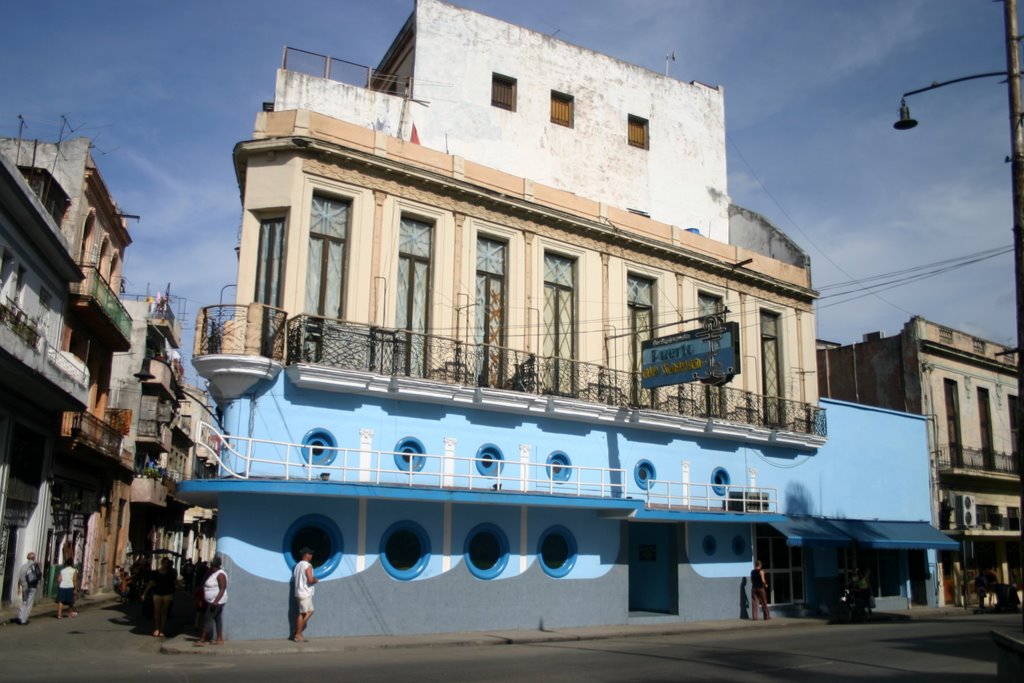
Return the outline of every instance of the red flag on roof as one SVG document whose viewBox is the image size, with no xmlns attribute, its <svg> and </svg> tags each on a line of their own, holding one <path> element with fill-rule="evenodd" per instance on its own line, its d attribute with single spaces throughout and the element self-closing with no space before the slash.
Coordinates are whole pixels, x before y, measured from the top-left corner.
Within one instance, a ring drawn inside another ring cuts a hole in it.
<svg viewBox="0 0 1024 683">
<path fill-rule="evenodd" d="M 415 144 L 420 144 L 420 142 L 418 134 L 415 123 L 413 123 L 411 132 L 411 136 L 410 141 Z"/>
</svg>

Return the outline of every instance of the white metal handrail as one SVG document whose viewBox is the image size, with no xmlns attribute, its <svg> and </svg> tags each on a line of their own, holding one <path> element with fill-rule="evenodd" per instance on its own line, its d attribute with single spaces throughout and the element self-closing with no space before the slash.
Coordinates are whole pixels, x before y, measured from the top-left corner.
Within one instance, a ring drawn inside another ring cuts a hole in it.
<svg viewBox="0 0 1024 683">
<path fill-rule="evenodd" d="M 521 460 L 495 460 L 446 454 L 424 454 L 339 447 L 312 446 L 287 442 L 219 434 L 209 423 L 203 423 L 196 446 L 218 464 L 221 476 L 242 479 L 259 478 L 292 481 L 323 481 L 416 487 L 446 490 L 483 490 L 603 498 L 625 498 L 625 469 L 571 465 L 554 465 L 570 472 L 565 480 L 553 478 L 552 464 Z M 774 488 L 649 480 L 647 489 L 641 495 L 647 508 L 731 512 L 777 512 L 777 494 Z M 308 457 L 311 448 L 316 450 L 315 458 Z"/>
<path fill-rule="evenodd" d="M 648 486 L 645 497 L 647 507 L 660 507 L 675 509 L 709 511 L 778 513 L 777 489 L 769 487 L 699 483 L 675 482 L 653 479 L 648 481 Z"/>
<path fill-rule="evenodd" d="M 308 445 L 220 434 L 209 424 L 203 422 L 196 447 L 217 463 L 223 476 L 241 479 L 258 478 L 311 481 L 320 479 L 350 483 L 387 484 L 442 489 L 486 489 L 511 492 L 543 493 L 581 497 L 620 498 L 624 496 L 624 473 L 622 469 L 570 465 L 561 467 L 570 471 L 570 476 L 564 481 L 547 476 L 551 465 L 526 461 L 500 460 L 444 454 L 424 454 Z M 316 450 L 315 458 L 306 457 L 311 448 Z M 406 458 L 409 465 L 398 464 Z"/>
</svg>

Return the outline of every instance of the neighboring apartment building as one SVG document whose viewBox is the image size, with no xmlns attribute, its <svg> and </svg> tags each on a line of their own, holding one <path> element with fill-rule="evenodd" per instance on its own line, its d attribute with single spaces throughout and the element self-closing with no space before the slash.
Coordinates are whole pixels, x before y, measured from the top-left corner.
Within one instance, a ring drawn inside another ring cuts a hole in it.
<svg viewBox="0 0 1024 683">
<path fill-rule="evenodd" d="M 47 172 L 41 171 L 36 179 L 50 190 L 38 197 L 15 165 L 0 154 L 0 586 L 4 603 L 16 596 L 17 572 L 29 551 L 42 552 L 45 548 L 49 521 L 50 479 L 56 435 L 64 411 L 83 411 L 88 397 L 89 377 L 85 365 L 60 348 L 62 320 L 70 283 L 78 283 L 83 277 L 58 226 L 69 201 Z"/>
<path fill-rule="evenodd" d="M 1023 584 L 1020 517 L 1021 488 L 1017 413 L 1017 353 L 1012 349 L 914 316 L 896 336 L 886 337 L 879 333 L 866 335 L 863 342 L 845 346 L 821 343 L 818 352 L 819 392 L 824 396 L 915 413 L 929 418 L 929 448 L 932 463 L 930 480 L 934 523 L 960 544 L 960 550 L 940 554 L 938 571 L 942 579 L 944 604 L 963 604 L 963 594 L 976 603 L 973 581 L 978 571 L 992 567 L 1001 583 Z"/>
<path fill-rule="evenodd" d="M 311 546 L 319 578 L 316 633 L 342 635 L 737 618 L 754 555 L 764 560 L 779 611 L 828 608 L 858 549 L 877 562 L 879 596 L 898 606 L 934 603 L 926 572 L 935 547 L 952 546 L 928 521 L 927 457 L 922 419 L 835 402 L 837 442 L 830 441 L 814 378 L 814 299 L 807 256 L 765 219 L 731 205 L 726 189 L 722 91 L 699 83 L 683 83 L 436 0 L 422 0 L 380 64 L 357 86 L 282 69 L 275 99 L 258 115 L 253 139 L 236 145 L 234 157 L 244 206 L 236 303 L 201 310 L 193 360 L 224 418 L 195 437 L 197 449 L 218 464 L 218 478 L 183 481 L 178 494 L 217 512 L 218 545 L 241 601 L 225 615 L 234 638 L 284 638 L 291 572 L 300 547 Z M 854 486 L 901 447 L 913 452 L 869 498 Z M 655 387 L 657 375 L 685 372 L 678 382 Z M 681 332 L 688 334 L 652 347 L 641 343 Z"/>
<path fill-rule="evenodd" d="M 181 554 L 185 547 L 184 513 L 189 506 L 175 496 L 178 483 L 188 475 L 192 450 L 191 414 L 184 415 L 182 406 L 188 402 L 184 388 L 184 369 L 180 354 L 180 324 L 176 319 L 171 300 L 163 292 L 152 296 L 126 297 L 124 304 L 133 321 L 131 351 L 116 356 L 113 370 L 115 393 L 113 404 L 133 414 L 131 429 L 126 438 L 126 450 L 132 455 L 134 476 L 131 487 L 130 551 L 134 553 L 163 550 Z"/>
<path fill-rule="evenodd" d="M 110 405 L 112 355 L 129 349 L 132 322 L 118 298 L 125 250 L 131 242 L 126 223 L 91 156 L 88 138 L 76 138 L 56 143 L 0 138 L 0 152 L 18 167 L 46 206 L 65 204 L 63 212 L 55 211 L 64 239 L 85 278 L 71 285 L 61 327 L 47 332 L 76 367 L 83 366 L 89 384 L 83 409 L 67 410 L 54 430 L 58 435 L 50 480 L 49 516 L 39 554 L 50 572 L 46 590 L 55 590 L 51 576 L 62 562 L 70 559 L 80 566 L 83 589 L 93 592 L 109 588 L 114 559 L 122 556 L 127 539 L 131 480 L 134 468 L 130 456 L 122 449 L 122 439 L 130 423 L 130 415 Z"/>
</svg>

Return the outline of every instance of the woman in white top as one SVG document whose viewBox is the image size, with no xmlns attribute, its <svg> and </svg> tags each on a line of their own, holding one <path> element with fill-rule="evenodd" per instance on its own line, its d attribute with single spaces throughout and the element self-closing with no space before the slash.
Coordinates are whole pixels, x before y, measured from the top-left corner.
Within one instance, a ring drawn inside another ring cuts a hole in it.
<svg viewBox="0 0 1024 683">
<path fill-rule="evenodd" d="M 227 601 L 227 588 L 228 582 L 226 574 L 222 569 L 222 559 L 218 554 L 210 563 L 210 569 L 205 578 L 203 584 L 204 599 L 207 604 L 204 624 L 199 640 L 194 644 L 201 647 L 209 642 L 221 646 L 224 642 L 224 636 L 222 618 L 223 608 Z"/>
<path fill-rule="evenodd" d="M 68 560 L 59 573 L 59 580 L 57 602 L 57 619 L 63 618 L 63 609 L 66 605 L 68 609 L 68 617 L 75 617 L 78 613 L 73 609 L 76 596 L 78 589 L 78 573 L 71 560 Z"/>
</svg>

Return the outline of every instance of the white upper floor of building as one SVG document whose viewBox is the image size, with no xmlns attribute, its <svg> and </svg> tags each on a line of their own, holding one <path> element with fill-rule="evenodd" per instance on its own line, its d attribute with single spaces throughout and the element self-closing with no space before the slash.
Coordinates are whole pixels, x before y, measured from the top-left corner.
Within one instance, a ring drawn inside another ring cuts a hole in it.
<svg viewBox="0 0 1024 683">
<path fill-rule="evenodd" d="M 729 244 L 730 201 L 727 188 L 723 90 L 719 87 L 683 82 L 531 30 L 435 0 L 416 0 L 415 10 L 375 70 L 368 70 L 363 88 L 318 76 L 283 68 L 278 74 L 274 110 L 307 109 L 408 140 L 414 132 L 421 145 L 588 198 L 634 211 L 682 230 L 698 231 L 706 237 Z"/>
</svg>

